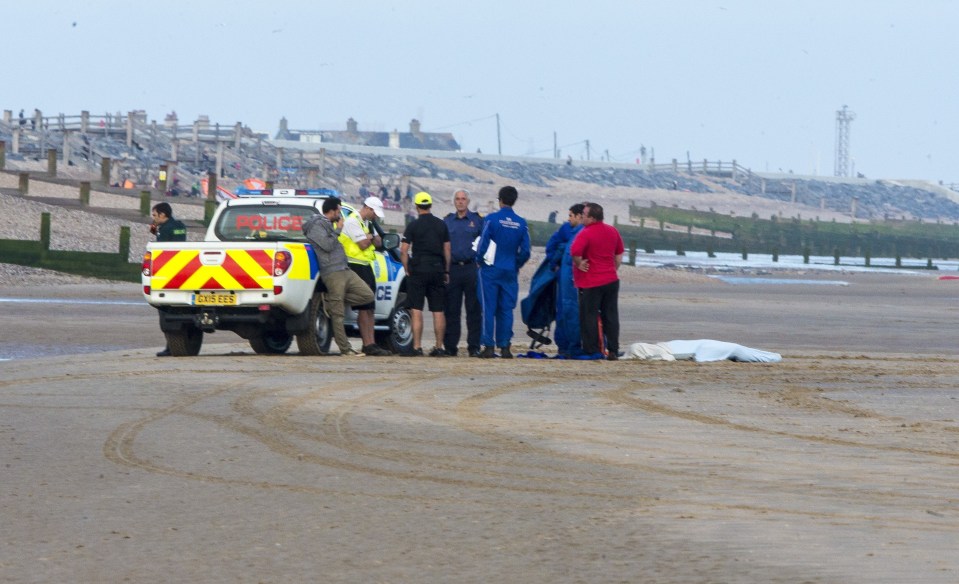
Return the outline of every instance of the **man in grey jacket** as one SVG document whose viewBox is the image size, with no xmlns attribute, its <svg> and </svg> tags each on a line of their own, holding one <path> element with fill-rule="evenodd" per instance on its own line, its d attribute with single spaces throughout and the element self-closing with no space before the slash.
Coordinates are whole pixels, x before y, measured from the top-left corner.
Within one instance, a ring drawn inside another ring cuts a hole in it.
<svg viewBox="0 0 959 584">
<path fill-rule="evenodd" d="M 363 356 L 364 354 L 353 349 L 347 337 L 344 325 L 345 305 L 358 306 L 375 302 L 374 292 L 353 270 L 349 269 L 344 249 L 338 238 L 343 226 L 340 198 L 328 197 L 322 204 L 322 214 L 315 215 L 303 223 L 302 231 L 312 246 L 320 268 L 320 277 L 326 289 L 325 303 L 330 317 L 335 341 L 342 355 Z M 389 355 L 389 351 L 381 350 L 376 352 L 366 352 L 376 356 Z"/>
</svg>

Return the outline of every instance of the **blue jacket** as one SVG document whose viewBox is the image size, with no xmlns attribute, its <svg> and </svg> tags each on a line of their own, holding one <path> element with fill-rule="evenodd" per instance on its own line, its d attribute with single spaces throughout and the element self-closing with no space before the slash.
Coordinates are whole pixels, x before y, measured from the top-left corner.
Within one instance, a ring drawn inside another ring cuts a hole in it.
<svg viewBox="0 0 959 584">
<path fill-rule="evenodd" d="M 528 227 L 525 219 L 516 214 L 511 207 L 503 207 L 498 211 L 492 213 L 485 218 L 482 235 L 476 254 L 476 260 L 482 264 L 483 258 L 491 242 L 495 242 L 496 248 L 493 266 L 503 270 L 517 271 L 530 259 L 530 240 Z"/>
<path fill-rule="evenodd" d="M 443 219 L 447 226 L 449 232 L 451 247 L 451 257 L 454 262 L 471 260 L 475 254 L 472 245 L 474 240 L 480 235 L 483 228 L 483 219 L 478 213 L 467 210 L 465 218 L 460 219 L 455 212 L 449 214 Z"/>
<path fill-rule="evenodd" d="M 573 228 L 568 221 L 563 223 L 549 239 L 545 249 L 546 257 L 553 269 L 559 268 L 563 252 L 567 245 L 572 240 L 573 234 Z"/>
</svg>

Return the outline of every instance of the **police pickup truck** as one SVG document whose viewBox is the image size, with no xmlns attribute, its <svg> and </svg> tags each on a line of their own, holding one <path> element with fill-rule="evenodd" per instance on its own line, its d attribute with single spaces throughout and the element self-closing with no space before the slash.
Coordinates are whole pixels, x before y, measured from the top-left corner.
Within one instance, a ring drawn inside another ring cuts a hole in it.
<svg viewBox="0 0 959 584">
<path fill-rule="evenodd" d="M 315 255 L 302 232 L 302 224 L 312 215 L 320 213 L 323 200 L 335 192 L 323 189 L 315 190 L 276 189 L 252 191 L 220 203 L 213 216 L 203 242 L 155 242 L 148 244 L 142 263 L 142 289 L 147 302 L 158 310 L 160 326 L 173 356 L 191 356 L 199 354 L 204 334 L 227 329 L 247 340 L 255 353 L 282 354 L 291 347 L 294 337 L 301 355 L 316 355 L 328 352 L 332 338 L 331 324 L 323 305 L 325 292 Z M 398 254 L 399 234 L 384 234 L 382 252 L 377 251 L 373 268 L 376 279 L 375 333 L 379 344 L 397 353 L 412 349 L 412 331 L 409 311 L 404 306 L 407 279 Z M 346 333 L 358 336 L 356 314 L 347 307 Z M 344 217 L 357 211 L 344 203 L 342 210 Z"/>
</svg>

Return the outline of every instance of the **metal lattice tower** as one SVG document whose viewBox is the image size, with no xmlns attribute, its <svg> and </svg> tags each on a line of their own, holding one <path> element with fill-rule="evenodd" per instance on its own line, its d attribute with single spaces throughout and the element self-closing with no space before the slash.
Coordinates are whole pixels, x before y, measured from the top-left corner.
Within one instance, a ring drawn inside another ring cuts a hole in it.
<svg viewBox="0 0 959 584">
<path fill-rule="evenodd" d="M 849 176 L 849 152 L 850 130 L 850 122 L 855 119 L 855 113 L 848 110 L 847 106 L 843 105 L 841 110 L 836 111 L 836 138 L 835 161 L 834 176 L 841 177 Z"/>
</svg>

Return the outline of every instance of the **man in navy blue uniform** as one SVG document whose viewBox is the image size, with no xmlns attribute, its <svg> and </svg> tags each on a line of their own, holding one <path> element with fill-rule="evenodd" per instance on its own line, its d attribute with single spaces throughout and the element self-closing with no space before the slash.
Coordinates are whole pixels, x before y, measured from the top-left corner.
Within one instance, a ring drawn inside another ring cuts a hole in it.
<svg viewBox="0 0 959 584">
<path fill-rule="evenodd" d="M 476 254 L 476 262 L 483 262 L 480 271 L 480 287 L 482 295 L 483 317 L 483 330 L 480 341 L 484 346 L 480 358 L 492 358 L 496 356 L 494 347 L 500 347 L 502 358 L 512 358 L 510 347 L 513 324 L 513 315 L 518 295 L 518 272 L 530 257 L 530 240 L 527 222 L 513 211 L 513 206 L 518 198 L 518 192 L 514 186 L 504 186 L 498 193 L 500 209 L 486 217 L 481 237 Z M 484 258 L 495 244 L 491 263 L 486 263 Z"/>
<path fill-rule="evenodd" d="M 475 260 L 474 241 L 481 235 L 483 223 L 482 217 L 477 213 L 469 210 L 469 190 L 460 189 L 454 192 L 453 203 L 456 211 L 444 217 L 449 233 L 452 258 L 445 305 L 446 329 L 444 337 L 444 346 L 448 355 L 456 356 L 461 333 L 461 310 L 465 304 L 467 332 L 467 349 L 470 357 L 478 357 L 480 353 L 480 339 L 482 323 L 482 308 L 480 304 L 477 286 L 478 282 L 478 268 Z"/>
</svg>

